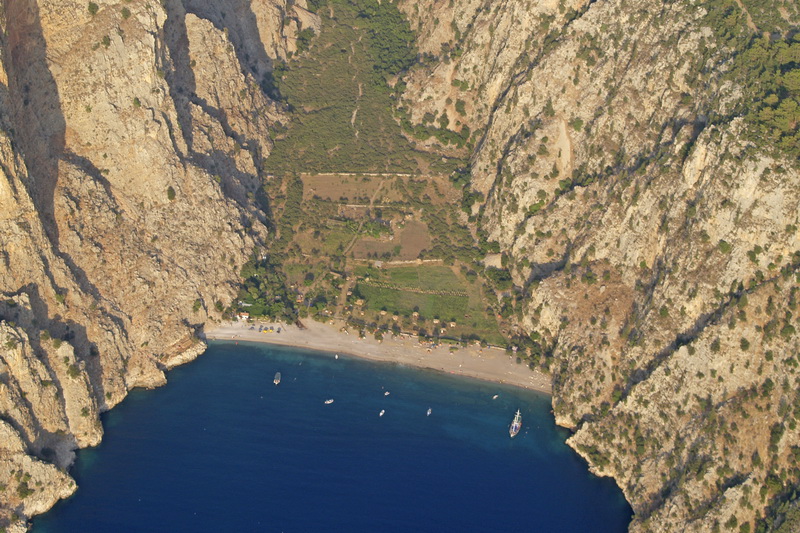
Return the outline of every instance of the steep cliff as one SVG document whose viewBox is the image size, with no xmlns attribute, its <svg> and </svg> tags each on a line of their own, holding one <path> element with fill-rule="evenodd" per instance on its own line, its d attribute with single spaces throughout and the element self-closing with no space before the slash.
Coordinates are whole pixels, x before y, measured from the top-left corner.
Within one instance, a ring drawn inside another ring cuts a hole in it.
<svg viewBox="0 0 800 533">
<path fill-rule="evenodd" d="M 783 0 L 635 2 L 631 0 L 398 1 L 418 36 L 419 63 L 397 79 L 399 120 L 409 137 L 470 159 L 470 180 L 463 199 L 471 220 L 499 249 L 517 288 L 498 294 L 498 306 L 511 305 L 530 360 L 553 371 L 556 420 L 576 432 L 569 442 L 599 475 L 614 476 L 636 512 L 631 531 L 749 531 L 781 526 L 780 504 L 789 499 L 800 477 L 797 311 L 800 208 L 797 155 L 800 50 L 797 5 Z M 64 471 L 75 448 L 100 442 L 99 413 L 120 402 L 132 387 L 161 385 L 165 370 L 202 352 L 193 332 L 219 316 L 235 295 L 240 267 L 270 235 L 272 220 L 261 173 L 277 129 L 283 135 L 290 118 L 279 102 L 273 62 L 291 59 L 322 21 L 303 0 L 166 0 L 160 3 L 50 0 L 3 0 L 0 23 L 0 357 L 0 526 L 12 531 L 76 489 Z"/>
<path fill-rule="evenodd" d="M 472 178 L 474 213 L 491 238 L 498 241 L 519 289 L 515 296 L 520 325 L 538 344 L 534 359 L 552 368 L 554 379 L 554 407 L 558 423 L 578 431 L 569 441 L 599 475 L 613 475 L 635 509 L 632 531 L 713 531 L 721 527 L 746 531 L 774 525 L 774 508 L 791 494 L 797 482 L 798 417 L 796 309 L 800 260 L 800 192 L 795 145 L 796 115 L 780 130 L 767 126 L 780 96 L 792 93 L 785 83 L 799 64 L 792 47 L 797 21 L 797 7 L 778 2 L 770 16 L 752 2 L 614 2 L 520 2 L 402 3 L 423 38 L 419 48 L 440 58 L 410 74 L 404 100 L 418 122 L 429 116 L 469 122 L 473 129 Z M 754 86 L 753 79 L 769 80 L 770 88 Z M 787 54 L 772 66 L 764 57 Z M 760 39 L 760 32 L 771 33 L 770 45 Z"/>
<path fill-rule="evenodd" d="M 8 531 L 23 527 L 26 517 L 42 512 L 76 488 L 65 472 L 76 447 L 98 444 L 102 434 L 98 414 L 121 401 L 132 387 L 153 387 L 165 382 L 164 370 L 196 356 L 204 348 L 194 337 L 195 328 L 218 317 L 235 294 L 239 269 L 258 244 L 268 238 L 268 207 L 261 191 L 260 165 L 271 149 L 270 129 L 283 113 L 261 88 L 270 82 L 271 58 L 294 51 L 297 29 L 316 23 L 300 2 L 215 2 L 212 10 L 203 2 L 77 2 L 58 0 L 2 1 L 0 48 L 0 413 L 2 428 L 0 472 L 0 526 Z"/>
</svg>

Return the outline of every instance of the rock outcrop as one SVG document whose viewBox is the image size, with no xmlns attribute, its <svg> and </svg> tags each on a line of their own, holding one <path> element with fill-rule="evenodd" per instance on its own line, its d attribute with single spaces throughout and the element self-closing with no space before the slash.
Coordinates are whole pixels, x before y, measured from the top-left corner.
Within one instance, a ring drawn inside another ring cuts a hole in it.
<svg viewBox="0 0 800 533">
<path fill-rule="evenodd" d="M 418 35 L 422 61 L 404 76 L 403 119 L 471 133 L 464 147 L 449 149 L 471 158 L 471 219 L 498 245 L 515 281 L 516 293 L 500 295 L 513 303 L 521 330 L 535 342 L 530 358 L 553 371 L 556 420 L 575 431 L 569 442 L 596 473 L 614 477 L 635 510 L 631 531 L 749 531 L 781 525 L 774 506 L 789 498 L 800 476 L 797 295 L 800 288 L 800 193 L 797 160 L 752 138 L 745 81 L 730 75 L 736 54 L 713 20 L 760 30 L 750 1 L 656 2 L 569 0 L 454 1 L 398 0 Z M 95 445 L 102 435 L 98 414 L 120 402 L 131 388 L 164 384 L 166 369 L 196 357 L 204 349 L 193 334 L 203 323 L 216 320 L 235 295 L 239 269 L 270 233 L 270 206 L 261 186 L 274 128 L 287 120 L 276 98 L 273 63 L 296 54 L 299 32 L 319 29 L 320 20 L 303 0 L 166 0 L 159 2 L 2 0 L 0 46 L 0 527 L 12 532 L 76 488 L 65 472 L 76 447 Z M 775 1 L 783 29 L 767 28 L 768 41 L 795 36 L 798 20 L 795 6 Z"/>
<path fill-rule="evenodd" d="M 197 327 L 218 317 L 236 293 L 239 268 L 268 236 L 268 206 L 261 190 L 261 162 L 271 149 L 270 130 L 284 115 L 263 89 L 271 77 L 272 60 L 293 52 L 298 30 L 319 24 L 302 1 L 220 2 L 75 2 L 59 0 L 10 0 L 0 3 L 0 281 L 0 527 L 7 531 L 23 528 L 27 517 L 43 512 L 76 489 L 65 471 L 76 447 L 96 445 L 103 434 L 98 415 L 121 401 L 132 387 L 154 387 L 165 383 L 165 369 L 196 357 L 204 347 L 194 336 Z"/>
<path fill-rule="evenodd" d="M 404 104 L 420 122 L 425 114 L 469 122 L 473 130 L 472 187 L 484 200 L 473 204 L 473 215 L 506 255 L 517 286 L 516 304 L 521 326 L 540 347 L 535 358 L 553 370 L 554 407 L 558 423 L 577 431 L 568 443 L 586 458 L 595 473 L 614 477 L 636 511 L 631 531 L 714 531 L 722 527 L 752 531 L 772 524 L 774 507 L 790 495 L 800 476 L 796 464 L 800 441 L 797 425 L 797 300 L 800 261 L 798 161 L 747 139 L 748 123 L 740 116 L 746 92 L 735 77 L 727 76 L 733 52 L 708 21 L 714 2 L 699 6 L 687 2 L 643 3 L 618 0 L 606 2 L 506 2 L 498 6 L 481 2 L 402 2 L 403 8 L 421 32 L 420 50 L 440 57 L 410 75 Z M 728 3 L 728 24 L 746 24 L 741 4 Z M 796 15 L 783 10 L 784 23 L 796 28 Z M 463 99 L 469 112 L 460 117 L 454 103 Z"/>
</svg>

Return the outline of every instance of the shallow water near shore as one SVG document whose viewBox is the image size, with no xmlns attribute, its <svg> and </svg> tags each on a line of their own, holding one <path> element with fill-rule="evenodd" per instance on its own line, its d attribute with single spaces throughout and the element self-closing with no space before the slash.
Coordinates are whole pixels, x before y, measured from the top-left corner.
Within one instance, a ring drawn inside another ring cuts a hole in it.
<svg viewBox="0 0 800 533">
<path fill-rule="evenodd" d="M 153 391 L 136 391 L 103 418 L 106 434 L 99 448 L 80 451 L 73 473 L 80 487 L 76 495 L 34 520 L 33 532 L 246 531 L 480 531 L 625 532 L 632 512 L 614 482 L 589 475 L 586 464 L 563 443 L 569 433 L 554 426 L 548 396 L 522 389 L 349 357 L 284 347 L 243 343 L 214 342 L 197 361 L 170 371 L 168 385 Z M 515 439 L 509 438 L 508 427 L 517 408 L 523 413 L 523 429 Z M 280 370 L 282 382 L 275 387 L 272 377 Z"/>
</svg>

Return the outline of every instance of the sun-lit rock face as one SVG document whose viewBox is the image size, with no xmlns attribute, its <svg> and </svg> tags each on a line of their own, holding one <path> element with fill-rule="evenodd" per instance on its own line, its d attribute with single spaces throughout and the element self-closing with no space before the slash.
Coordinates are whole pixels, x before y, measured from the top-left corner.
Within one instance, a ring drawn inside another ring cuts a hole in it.
<svg viewBox="0 0 800 533">
<path fill-rule="evenodd" d="M 0 58 L 0 408 L 4 432 L 0 482 L 5 488 L 0 502 L 0 527 L 15 528 L 74 490 L 74 483 L 61 471 L 70 464 L 75 447 L 98 444 L 102 434 L 98 413 L 120 402 L 131 388 L 157 386 L 165 381 L 164 370 L 203 351 L 193 334 L 197 326 L 216 318 L 236 293 L 238 272 L 256 244 L 268 238 L 263 208 L 254 204 L 261 160 L 270 153 L 270 128 L 282 113 L 260 88 L 272 65 L 264 60 L 292 51 L 298 26 L 316 22 L 299 1 L 287 9 L 286 2 L 214 2 L 219 12 L 203 12 L 203 2 L 79 2 L 23 0 L 3 3 Z"/>
<path fill-rule="evenodd" d="M 790 495 L 798 477 L 795 452 L 800 441 L 794 414 L 798 406 L 796 310 L 800 260 L 800 185 L 797 162 L 747 134 L 748 123 L 737 115 L 745 90 L 727 72 L 732 54 L 711 26 L 708 9 L 689 2 L 654 3 L 617 0 L 606 2 L 408 2 L 400 3 L 421 35 L 420 50 L 443 58 L 411 73 L 403 102 L 417 120 L 446 113 L 451 124 L 467 123 L 473 130 L 472 187 L 484 196 L 472 206 L 478 222 L 506 255 L 520 293 L 521 326 L 537 340 L 553 373 L 556 421 L 577 431 L 568 443 L 589 461 L 593 472 L 614 477 L 636 512 L 632 531 L 712 531 L 727 527 L 754 530 L 773 502 Z M 797 11 L 781 8 L 778 23 L 796 28 Z M 754 12 L 728 22 L 755 28 Z M 467 114 L 457 112 L 457 100 L 465 102 Z"/>
<path fill-rule="evenodd" d="M 718 3 L 563 0 L 453 1 L 399 0 L 416 33 L 422 61 L 401 78 L 407 87 L 399 102 L 411 124 L 434 123 L 471 134 L 460 154 L 470 157 L 473 222 L 501 247 L 497 265 L 507 264 L 519 289 L 514 301 L 520 329 L 538 344 L 537 361 L 552 370 L 556 421 L 575 430 L 569 442 L 597 474 L 613 476 L 636 511 L 631 531 L 753 530 L 798 480 L 797 309 L 800 194 L 796 161 L 754 143 L 741 112 L 746 90 L 729 72 L 732 54 L 709 23 L 708 10 Z M 97 415 L 121 401 L 132 387 L 162 385 L 165 370 L 202 352 L 194 329 L 217 318 L 235 295 L 239 270 L 255 247 L 269 239 L 267 211 L 257 195 L 275 124 L 287 122 L 280 105 L 269 98 L 273 64 L 296 54 L 298 31 L 321 27 L 305 1 L 255 0 L 132 2 L 44 0 L 4 0 L 0 6 L 0 336 L 0 526 L 11 532 L 76 489 L 65 471 L 76 447 L 98 444 L 103 432 Z M 732 21 L 757 29 L 763 13 L 747 13 Z M 796 9 L 783 3 L 777 14 L 796 28 Z"/>
</svg>

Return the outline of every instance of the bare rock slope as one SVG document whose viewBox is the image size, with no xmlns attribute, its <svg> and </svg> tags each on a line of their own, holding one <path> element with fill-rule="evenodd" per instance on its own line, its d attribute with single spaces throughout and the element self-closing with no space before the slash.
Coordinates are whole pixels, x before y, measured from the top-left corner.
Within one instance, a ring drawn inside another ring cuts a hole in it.
<svg viewBox="0 0 800 533">
<path fill-rule="evenodd" d="M 754 49 L 769 50 L 759 31 L 788 51 L 797 27 L 797 9 L 777 1 L 774 11 L 755 2 L 637 2 L 613 0 L 601 2 L 425 2 L 403 1 L 403 8 L 421 33 L 420 49 L 441 58 L 409 74 L 405 99 L 417 122 L 447 114 L 449 123 L 472 120 L 472 186 L 477 193 L 472 213 L 506 255 L 518 289 L 513 297 L 521 326 L 536 342 L 533 359 L 552 368 L 554 380 L 554 408 L 558 422 L 577 431 L 568 443 L 587 459 L 595 473 L 614 477 L 636 512 L 631 531 L 753 531 L 781 526 L 785 513 L 776 509 L 791 497 L 800 476 L 796 461 L 800 452 L 797 295 L 800 288 L 800 186 L 797 157 L 775 149 L 777 134 L 768 142 L 753 133 L 753 122 L 770 119 L 773 109 L 749 116 L 747 107 L 759 105 L 748 88 L 752 78 L 738 76 L 732 34 L 740 31 L 756 65 Z M 776 72 L 775 88 L 798 66 L 798 58 L 784 58 Z M 773 73 L 767 67 L 752 74 L 766 79 Z"/>
<path fill-rule="evenodd" d="M 474 221 L 501 248 L 517 289 L 498 296 L 516 311 L 518 326 L 533 342 L 530 359 L 552 370 L 557 422 L 576 431 L 569 442 L 599 475 L 613 476 L 636 511 L 631 531 L 749 531 L 791 528 L 792 492 L 800 477 L 797 314 L 800 207 L 797 158 L 784 149 L 792 137 L 753 134 L 754 121 L 775 119 L 780 98 L 800 88 L 800 55 L 795 56 L 797 6 L 782 0 L 755 1 L 509 0 L 398 0 L 418 35 L 423 61 L 404 76 L 403 121 L 468 132 L 468 141 L 459 150 L 471 158 L 471 186 L 464 200 Z M 216 319 L 235 293 L 239 268 L 269 236 L 269 206 L 261 188 L 263 160 L 270 155 L 272 126 L 287 120 L 273 100 L 272 63 L 295 54 L 298 31 L 321 24 L 303 0 L 165 0 L 161 2 L 38 0 L 2 0 L 0 16 L 0 402 L 0 526 L 11 532 L 76 488 L 64 471 L 75 448 L 100 442 L 98 414 L 119 402 L 132 387 L 161 385 L 165 370 L 203 351 L 193 334 L 205 322 Z M 780 45 L 778 88 L 765 99 L 752 89 L 770 70 L 742 75 L 738 43 L 751 47 L 751 64 L 763 64 Z M 795 110 L 780 124 L 795 136 L 799 119 Z"/>
<path fill-rule="evenodd" d="M 219 315 L 235 293 L 239 269 L 258 243 L 267 239 L 267 206 L 259 194 L 261 160 L 270 153 L 270 127 L 283 118 L 280 109 L 261 89 L 270 82 L 271 57 L 283 57 L 294 49 L 297 29 L 317 23 L 300 2 L 271 1 L 187 2 L 77 2 L 61 0 L 10 0 L 0 3 L 0 337 L 0 528 L 10 531 L 23 528 L 26 518 L 44 511 L 76 488 L 65 472 L 76 447 L 98 444 L 102 434 L 98 414 L 120 402 L 131 388 L 158 386 L 165 381 L 164 370 L 197 356 L 204 347 L 193 337 L 196 328 Z"/>
</svg>

